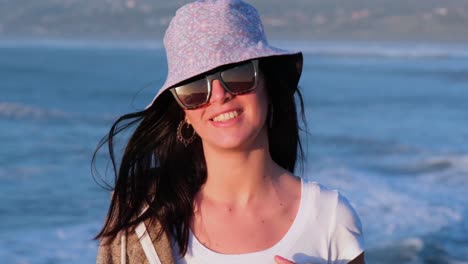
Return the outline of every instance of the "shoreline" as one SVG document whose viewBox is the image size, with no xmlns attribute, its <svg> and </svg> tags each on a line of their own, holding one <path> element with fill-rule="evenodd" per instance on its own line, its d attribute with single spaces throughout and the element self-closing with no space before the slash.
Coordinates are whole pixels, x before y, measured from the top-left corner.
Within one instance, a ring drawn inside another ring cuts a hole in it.
<svg viewBox="0 0 468 264">
<path fill-rule="evenodd" d="M 402 41 L 379 41 L 343 40 L 307 40 L 303 39 L 289 40 L 280 39 L 276 38 L 269 41 L 272 46 L 280 47 L 284 49 L 301 51 L 307 55 L 344 56 L 367 57 L 393 57 L 416 58 L 434 58 L 443 57 L 468 58 L 468 45 L 464 43 L 430 42 Z M 109 49 L 113 50 L 117 49 L 128 50 L 163 50 L 164 47 L 161 39 L 91 39 L 79 38 L 75 39 L 55 38 L 18 38 L 0 39 L 0 49 L 11 48 L 44 48 L 67 49 Z"/>
</svg>

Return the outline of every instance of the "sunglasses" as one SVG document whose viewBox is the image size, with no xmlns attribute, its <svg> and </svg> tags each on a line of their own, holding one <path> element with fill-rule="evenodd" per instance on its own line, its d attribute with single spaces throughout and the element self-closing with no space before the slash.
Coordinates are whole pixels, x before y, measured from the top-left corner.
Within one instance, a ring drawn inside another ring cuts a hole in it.
<svg viewBox="0 0 468 264">
<path fill-rule="evenodd" d="M 194 109 L 202 106 L 208 103 L 211 97 L 212 85 L 213 80 L 219 80 L 224 89 L 232 95 L 237 95 L 249 92 L 256 88 L 258 80 L 258 60 L 251 60 L 246 62 L 230 65 L 217 69 L 216 72 L 193 78 L 177 86 L 170 89 L 176 100 L 180 106 L 186 109 Z"/>
</svg>

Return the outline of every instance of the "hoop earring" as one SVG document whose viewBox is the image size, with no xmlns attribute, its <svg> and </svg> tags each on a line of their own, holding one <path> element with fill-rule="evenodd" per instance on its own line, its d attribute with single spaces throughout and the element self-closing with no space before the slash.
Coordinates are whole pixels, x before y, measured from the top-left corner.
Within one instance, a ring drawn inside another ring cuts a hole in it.
<svg viewBox="0 0 468 264">
<path fill-rule="evenodd" d="M 186 147 L 194 141 L 196 137 L 196 133 L 192 126 L 192 128 L 193 132 L 190 138 L 184 138 L 182 131 L 185 123 L 187 129 L 190 128 L 190 124 L 185 121 L 187 120 L 183 119 L 179 124 L 177 130 L 177 137 L 178 141 L 182 143 Z"/>
</svg>

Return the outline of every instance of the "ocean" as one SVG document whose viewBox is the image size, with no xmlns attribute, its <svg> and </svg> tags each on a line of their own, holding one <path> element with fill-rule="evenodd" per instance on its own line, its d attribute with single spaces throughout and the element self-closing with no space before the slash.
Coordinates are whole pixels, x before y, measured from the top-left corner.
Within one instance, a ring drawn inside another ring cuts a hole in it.
<svg viewBox="0 0 468 264">
<path fill-rule="evenodd" d="M 339 190 L 349 198 L 361 217 L 366 239 L 367 263 L 403 263 L 408 264 L 431 263 L 468 263 L 468 49 L 462 46 L 429 44 L 292 42 L 278 42 L 278 46 L 304 51 L 305 64 L 300 84 L 304 99 L 308 130 L 305 169 L 296 174 Z M 144 108 L 166 77 L 165 54 L 160 44 L 148 42 L 133 43 L 45 41 L 41 42 L 1 41 L 0 48 L 0 262 L 13 264 L 94 263 L 97 250 L 97 242 L 93 240 L 103 222 L 107 210 L 109 194 L 91 175 L 90 160 L 96 145 L 119 115 Z M 112 176 L 104 162 L 99 164 L 102 178 L 112 181 Z"/>
</svg>

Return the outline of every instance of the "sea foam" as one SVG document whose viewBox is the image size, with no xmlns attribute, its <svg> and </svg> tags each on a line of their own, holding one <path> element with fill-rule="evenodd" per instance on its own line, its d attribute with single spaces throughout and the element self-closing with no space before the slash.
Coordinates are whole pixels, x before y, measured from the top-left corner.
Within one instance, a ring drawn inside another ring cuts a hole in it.
<svg viewBox="0 0 468 264">
<path fill-rule="evenodd" d="M 51 110 L 43 108 L 28 105 L 20 103 L 8 102 L 0 102 L 0 118 L 8 118 L 19 119 L 26 118 L 41 119 L 51 117 L 66 117 L 68 113 L 58 110 Z"/>
</svg>

